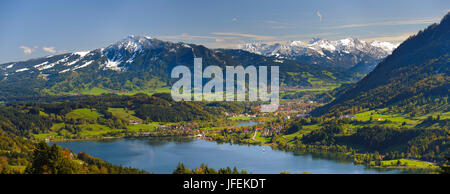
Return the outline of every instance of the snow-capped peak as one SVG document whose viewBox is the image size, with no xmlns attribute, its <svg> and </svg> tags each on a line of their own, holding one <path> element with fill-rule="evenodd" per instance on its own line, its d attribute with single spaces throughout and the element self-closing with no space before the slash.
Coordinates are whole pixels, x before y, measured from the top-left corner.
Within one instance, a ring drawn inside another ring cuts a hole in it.
<svg viewBox="0 0 450 194">
<path fill-rule="evenodd" d="M 101 49 L 101 53 L 107 58 L 107 62 L 102 66 L 106 69 L 119 70 L 123 70 L 118 66 L 124 62 L 129 63 L 133 62 L 134 58 L 140 53 L 144 52 L 144 50 L 151 48 L 153 45 L 153 41 L 157 40 L 149 36 L 140 36 L 130 35 L 124 39 L 108 46 L 107 48 Z"/>
<path fill-rule="evenodd" d="M 268 55 L 275 55 L 272 51 L 278 51 L 289 50 L 294 52 L 305 48 L 313 50 L 320 53 L 324 51 L 335 52 L 341 52 L 345 51 L 346 53 L 354 51 L 362 51 L 362 52 L 375 49 L 379 49 L 386 54 L 390 54 L 398 45 L 387 42 L 374 41 L 368 42 L 355 38 L 347 38 L 335 41 L 331 41 L 323 39 L 315 38 L 310 41 L 306 42 L 300 41 L 292 41 L 284 43 L 269 44 L 261 43 L 251 43 L 240 45 L 239 48 L 251 52 L 259 54 Z M 284 53 L 278 53 L 281 55 Z"/>
<path fill-rule="evenodd" d="M 318 38 L 313 38 L 307 43 L 312 44 L 313 44 L 318 42 L 324 39 Z"/>
<path fill-rule="evenodd" d="M 400 45 L 398 44 L 394 44 L 387 42 L 383 42 L 377 41 L 375 40 L 370 43 L 372 46 L 381 48 L 386 51 L 392 52 L 396 48 Z"/>
<path fill-rule="evenodd" d="M 337 63 L 341 63 L 341 66 L 351 67 L 361 62 L 366 63 L 376 63 L 381 59 L 392 53 L 393 50 L 398 46 L 388 42 L 372 41 L 368 42 L 355 38 L 350 37 L 344 39 L 332 41 L 318 38 L 314 38 L 309 41 L 291 41 L 272 44 L 260 43 L 251 43 L 240 45 L 239 48 L 250 52 L 267 56 L 274 56 L 280 58 L 296 59 L 315 60 L 310 62 L 321 64 L 326 63 L 332 64 Z M 374 60 L 374 62 L 368 61 L 361 61 L 369 58 Z M 311 56 L 315 57 L 315 59 L 311 59 Z"/>
<path fill-rule="evenodd" d="M 297 46 L 301 47 L 301 46 L 305 47 L 307 44 L 301 41 L 291 41 L 290 46 Z"/>
<path fill-rule="evenodd" d="M 383 57 L 389 54 L 398 46 L 391 43 L 387 42 L 374 41 L 368 42 L 355 38 L 347 38 L 335 41 L 331 41 L 317 38 L 315 38 L 308 42 L 298 41 L 292 41 L 285 43 L 268 44 L 262 43 L 250 43 L 239 46 L 239 48 L 251 52 L 259 54 L 268 55 L 276 55 L 272 51 L 277 51 L 281 52 L 280 55 L 289 54 L 285 52 L 288 51 L 293 55 L 304 54 L 304 52 L 296 53 L 296 51 L 300 51 L 304 49 L 307 49 L 321 53 L 325 51 L 332 52 L 343 52 L 347 53 L 358 52 L 369 52 L 374 50 L 378 50 Z"/>
<path fill-rule="evenodd" d="M 134 52 L 139 52 L 143 50 L 143 48 L 151 46 L 152 43 L 151 42 L 152 38 L 148 36 L 137 36 L 131 35 L 126 38 L 120 41 L 115 44 L 109 46 L 108 48 L 121 49 L 127 50 L 127 51 L 131 53 Z"/>
</svg>

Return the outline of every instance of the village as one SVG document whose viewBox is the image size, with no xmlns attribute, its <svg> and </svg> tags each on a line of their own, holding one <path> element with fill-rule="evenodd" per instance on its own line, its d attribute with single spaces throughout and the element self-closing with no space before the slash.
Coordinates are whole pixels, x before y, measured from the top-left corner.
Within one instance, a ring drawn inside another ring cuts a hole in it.
<svg viewBox="0 0 450 194">
<path fill-rule="evenodd" d="M 223 131 L 251 134 L 253 140 L 258 132 L 260 137 L 270 137 L 274 135 L 282 133 L 285 128 L 288 121 L 297 118 L 302 118 L 309 117 L 309 113 L 314 107 L 318 106 L 316 102 L 312 101 L 287 101 L 281 103 L 278 110 L 273 113 L 267 113 L 256 111 L 260 108 L 259 106 L 255 107 L 256 112 L 250 113 L 235 113 L 223 112 L 225 120 L 220 122 L 214 121 L 182 122 L 184 123 L 168 123 L 157 127 L 150 132 L 144 132 L 139 135 L 146 136 L 190 136 L 212 141 L 211 134 L 217 134 Z M 281 120 L 285 122 L 273 122 L 275 119 Z M 131 121 L 132 124 L 141 124 L 135 121 Z"/>
</svg>

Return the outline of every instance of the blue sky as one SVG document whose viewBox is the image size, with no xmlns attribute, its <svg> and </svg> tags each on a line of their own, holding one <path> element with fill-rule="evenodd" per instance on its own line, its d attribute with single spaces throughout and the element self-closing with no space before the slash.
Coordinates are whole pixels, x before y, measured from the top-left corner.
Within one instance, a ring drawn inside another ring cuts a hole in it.
<svg viewBox="0 0 450 194">
<path fill-rule="evenodd" d="M 434 22 L 438 22 L 450 9 L 450 1 L 446 0 L 382 0 L 372 1 L 360 0 L 356 1 L 350 0 L 287 1 L 251 0 L 230 1 L 200 0 L 157 0 L 153 1 L 133 0 L 126 1 L 112 0 L 87 1 L 83 0 L 72 1 L 64 0 L 0 0 L 0 63 L 8 62 L 67 52 L 86 50 L 104 47 L 129 35 L 146 35 L 165 40 L 186 42 L 200 44 L 214 48 L 233 48 L 240 44 L 248 42 L 277 42 L 289 40 L 308 40 L 315 37 L 333 40 L 349 37 L 355 37 L 367 40 L 377 40 L 398 43 Z"/>
</svg>

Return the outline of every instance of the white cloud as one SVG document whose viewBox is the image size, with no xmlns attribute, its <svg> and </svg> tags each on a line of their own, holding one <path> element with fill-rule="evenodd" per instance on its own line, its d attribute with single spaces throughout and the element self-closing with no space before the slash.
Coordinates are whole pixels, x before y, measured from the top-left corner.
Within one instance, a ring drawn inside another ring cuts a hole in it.
<svg viewBox="0 0 450 194">
<path fill-rule="evenodd" d="M 255 40 L 273 40 L 277 38 L 273 36 L 271 36 L 258 35 L 252 34 L 242 33 L 228 32 L 214 32 L 211 34 L 222 36 L 226 36 L 239 37 L 249 38 Z M 224 37 L 220 37 L 222 38 Z"/>
<path fill-rule="evenodd" d="M 55 47 L 43 47 L 42 49 L 47 52 L 52 53 L 56 53 L 57 51 L 56 52 Z"/>
<path fill-rule="evenodd" d="M 208 47 L 213 48 L 238 48 L 242 44 L 256 41 L 271 44 L 283 42 L 291 40 L 301 40 L 306 41 L 313 37 L 326 37 L 333 36 L 340 33 L 332 32 L 319 33 L 297 34 L 284 35 L 276 36 L 260 35 L 247 33 L 227 32 L 211 32 L 210 35 L 195 35 L 184 33 L 176 35 L 160 36 L 157 38 L 186 42 L 190 42 L 196 44 L 202 44 Z M 268 24 L 286 24 L 280 22 L 272 21 L 264 21 Z"/>
<path fill-rule="evenodd" d="M 237 21 L 237 18 L 232 18 L 232 22 L 233 22 Z"/>
<path fill-rule="evenodd" d="M 323 17 L 322 15 L 318 10 L 317 13 L 316 13 L 320 20 L 321 22 Z"/>
<path fill-rule="evenodd" d="M 389 42 L 393 43 L 398 44 L 404 41 L 411 36 L 415 34 L 415 32 L 411 32 L 407 33 L 392 35 L 384 35 L 373 37 L 368 38 L 364 38 L 361 40 L 369 41 L 373 41 L 373 40 Z"/>
<path fill-rule="evenodd" d="M 241 43 L 239 39 L 242 37 L 229 36 L 225 36 L 199 35 L 194 35 L 186 33 L 176 35 L 160 36 L 158 38 L 169 40 L 172 40 L 186 42 L 192 42 L 196 44 L 202 44 L 212 48 L 235 48 L 238 44 L 242 44 Z M 215 33 L 210 33 L 213 34 Z M 233 42 L 228 42 L 231 41 Z M 238 42 L 240 43 L 235 43 Z"/>
<path fill-rule="evenodd" d="M 438 18 L 433 18 L 429 19 L 420 19 L 408 20 L 392 21 L 376 22 L 360 24 L 351 24 L 335 26 L 330 27 L 327 29 L 335 29 L 354 28 L 360 27 L 375 26 L 380 26 L 399 25 L 405 25 L 424 24 L 429 24 L 439 22 L 440 19 Z"/>
<path fill-rule="evenodd" d="M 239 48 L 239 45 L 246 43 L 244 42 L 238 41 L 234 42 L 230 42 L 222 41 L 224 42 L 219 42 L 209 43 L 208 46 L 210 48 L 220 48 L 231 49 L 235 49 Z"/>
<path fill-rule="evenodd" d="M 193 35 L 186 33 L 181 33 L 183 34 L 173 35 L 161 36 L 158 38 L 168 39 L 185 40 L 204 39 L 216 39 L 216 37 L 211 36 L 207 36 Z"/>
<path fill-rule="evenodd" d="M 30 54 L 35 51 L 38 47 L 36 46 L 31 48 L 31 47 L 24 46 L 20 46 L 21 49 L 23 49 L 24 54 L 28 55 L 29 54 Z"/>
<path fill-rule="evenodd" d="M 292 24 L 288 23 L 282 22 L 271 20 L 267 20 L 263 22 L 265 23 L 264 24 L 268 25 L 270 28 L 275 29 L 281 29 L 296 28 L 296 26 Z"/>
<path fill-rule="evenodd" d="M 274 36 L 268 36 L 252 34 L 245 33 L 227 32 L 213 32 L 208 35 L 194 35 L 186 33 L 175 35 L 161 36 L 157 38 L 169 40 L 184 41 L 192 42 L 196 44 L 202 44 L 212 48 L 238 48 L 238 45 L 251 41 L 273 41 L 278 39 Z"/>
<path fill-rule="evenodd" d="M 318 38 L 331 39 L 329 40 L 335 39 L 335 37 L 342 33 L 334 32 L 324 32 L 320 33 L 308 33 L 296 34 L 284 35 L 280 37 L 284 40 L 297 40 L 308 41 L 312 38 Z"/>
</svg>

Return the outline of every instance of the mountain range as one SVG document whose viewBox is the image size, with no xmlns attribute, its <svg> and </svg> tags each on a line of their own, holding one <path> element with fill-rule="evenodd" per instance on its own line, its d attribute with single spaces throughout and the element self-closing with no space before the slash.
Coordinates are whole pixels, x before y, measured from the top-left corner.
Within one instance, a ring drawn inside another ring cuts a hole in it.
<svg viewBox="0 0 450 194">
<path fill-rule="evenodd" d="M 291 41 L 287 42 L 270 44 L 262 43 L 249 43 L 238 46 L 240 49 L 266 56 L 273 56 L 282 59 L 291 59 L 304 62 L 332 67 L 337 67 L 352 70 L 350 71 L 366 74 L 373 70 L 377 64 L 390 54 L 398 46 L 388 42 L 373 41 L 369 42 L 364 41 L 357 38 L 349 38 L 333 41 L 316 38 L 308 42 L 298 41 Z"/>
<path fill-rule="evenodd" d="M 88 51 L 68 53 L 33 59 L 25 61 L 0 64 L 0 97 L 10 97 L 28 95 L 78 94 L 94 89 L 105 91 L 122 91 L 129 92 L 133 91 L 152 90 L 170 85 L 175 81 L 169 77 L 171 71 L 175 66 L 184 65 L 192 69 L 194 56 L 203 58 L 203 66 L 216 65 L 221 67 L 242 65 L 245 67 L 251 65 L 280 66 L 280 79 L 283 85 L 303 88 L 354 82 L 356 80 L 355 74 L 344 69 L 319 66 L 314 64 L 287 59 L 282 60 L 276 57 L 264 56 L 241 50 L 225 49 L 209 49 L 201 45 L 169 42 L 146 36 L 129 36 L 105 47 Z"/>
</svg>

